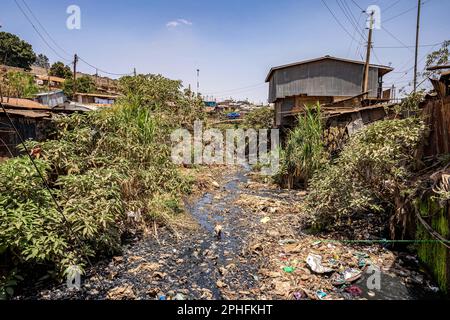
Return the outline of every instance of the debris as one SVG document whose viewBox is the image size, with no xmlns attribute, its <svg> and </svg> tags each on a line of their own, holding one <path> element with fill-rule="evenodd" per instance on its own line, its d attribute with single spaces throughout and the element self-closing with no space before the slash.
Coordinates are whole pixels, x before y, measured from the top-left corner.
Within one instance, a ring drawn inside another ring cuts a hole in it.
<svg viewBox="0 0 450 320">
<path fill-rule="evenodd" d="M 369 290 L 368 295 L 371 297 L 375 297 L 376 294 L 374 293 L 376 292 L 370 291 Z"/>
<path fill-rule="evenodd" d="M 343 275 L 340 273 L 335 273 L 331 278 L 331 283 L 335 286 L 340 286 L 345 284 L 346 282 L 344 275 Z"/>
<path fill-rule="evenodd" d="M 211 185 L 216 188 L 220 188 L 220 186 L 218 182 L 214 181 L 213 182 L 212 180 Z"/>
<path fill-rule="evenodd" d="M 263 224 L 267 224 L 271 219 L 269 217 L 265 217 L 263 218 L 259 221 Z"/>
<path fill-rule="evenodd" d="M 307 263 L 311 270 L 316 273 L 321 274 L 333 272 L 333 269 L 326 267 L 325 268 L 322 264 L 322 257 L 318 255 L 310 254 L 309 254 L 306 260 Z"/>
<path fill-rule="evenodd" d="M 346 269 L 343 274 L 344 278 L 347 283 L 351 283 L 357 280 L 362 276 L 362 272 L 360 270 L 356 269 Z"/>
<path fill-rule="evenodd" d="M 302 291 L 297 291 L 299 292 L 294 292 L 293 297 L 294 295 L 295 300 L 302 300 L 306 298 L 306 294 Z"/>
<path fill-rule="evenodd" d="M 218 288 L 223 288 L 227 287 L 227 283 L 226 285 L 223 281 L 219 280 L 216 282 L 216 284 Z"/>
<path fill-rule="evenodd" d="M 183 294 L 179 293 L 177 293 L 173 299 L 174 300 L 187 300 L 185 296 Z"/>
<path fill-rule="evenodd" d="M 325 291 L 318 290 L 316 293 L 317 298 L 320 300 L 322 300 L 327 297 L 327 293 L 323 292 Z"/>
<path fill-rule="evenodd" d="M 158 300 L 162 300 L 160 301 L 166 300 L 166 296 L 162 295 L 158 297 Z"/>
<path fill-rule="evenodd" d="M 139 265 L 135 268 L 128 271 L 128 273 L 136 275 L 134 274 L 137 274 L 143 272 L 152 272 L 158 270 L 161 266 L 160 264 L 152 262 L 153 263 L 143 263 Z"/>
<path fill-rule="evenodd" d="M 345 290 L 347 292 L 353 296 L 353 297 L 357 297 L 361 296 L 362 292 L 362 289 L 355 285 L 351 285 L 353 286 L 346 287 Z"/>
<path fill-rule="evenodd" d="M 119 287 L 110 290 L 107 295 L 107 299 L 112 300 L 127 300 L 134 299 L 136 298 L 131 285 L 125 285 L 127 286 Z"/>
<path fill-rule="evenodd" d="M 222 233 L 223 227 L 220 225 L 216 225 L 214 229 L 215 234 L 218 240 L 220 240 L 222 237 Z"/>
<path fill-rule="evenodd" d="M 290 266 L 286 266 L 288 267 L 284 267 L 283 270 L 284 271 L 287 273 L 293 273 L 295 270 L 295 268 Z"/>
</svg>

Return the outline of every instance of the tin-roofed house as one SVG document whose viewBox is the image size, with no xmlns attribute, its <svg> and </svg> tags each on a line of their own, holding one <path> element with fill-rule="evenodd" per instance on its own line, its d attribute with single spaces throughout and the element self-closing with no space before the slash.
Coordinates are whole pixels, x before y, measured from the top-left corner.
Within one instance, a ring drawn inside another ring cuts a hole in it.
<svg viewBox="0 0 450 320">
<path fill-rule="evenodd" d="M 25 140 L 30 139 L 40 141 L 45 139 L 51 130 L 51 108 L 31 100 L 7 97 L 0 97 L 0 100 L 5 108 L 7 115 L 0 107 L 0 157 L 13 157 L 18 155 L 21 151 L 16 147 L 21 143 L 20 136 Z M 11 119 L 19 134 L 15 130 L 8 120 Z"/>
<path fill-rule="evenodd" d="M 73 99 L 74 101 L 82 104 L 91 105 L 102 106 L 107 107 L 112 105 L 117 101 L 120 96 L 116 95 L 109 94 L 93 93 L 76 93 Z"/>
<path fill-rule="evenodd" d="M 291 126 L 294 122 L 297 114 L 301 112 L 305 104 L 330 104 L 358 97 L 365 99 L 368 105 L 391 100 L 391 90 L 383 91 L 383 76 L 392 71 L 392 67 L 370 64 L 368 92 L 362 93 L 365 62 L 325 56 L 320 58 L 299 62 L 272 68 L 266 79 L 269 84 L 269 103 L 275 103 L 276 122 L 277 127 Z"/>
<path fill-rule="evenodd" d="M 56 91 L 40 93 L 35 95 L 35 100 L 38 102 L 51 108 L 53 108 L 64 105 L 64 104 L 67 100 L 67 98 L 64 93 L 63 90 L 58 90 Z"/>
</svg>

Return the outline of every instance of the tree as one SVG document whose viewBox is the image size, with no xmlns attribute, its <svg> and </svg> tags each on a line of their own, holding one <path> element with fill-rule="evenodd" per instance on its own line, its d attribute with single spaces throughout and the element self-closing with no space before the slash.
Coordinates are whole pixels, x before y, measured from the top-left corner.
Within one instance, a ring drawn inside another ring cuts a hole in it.
<svg viewBox="0 0 450 320">
<path fill-rule="evenodd" d="M 34 78 L 32 75 L 22 72 L 9 71 L 3 79 L 1 84 L 2 88 L 2 92 L 4 91 L 8 96 L 20 98 L 30 98 L 38 92 L 38 88 L 35 83 Z"/>
<path fill-rule="evenodd" d="M 73 74 L 69 66 L 66 65 L 62 62 L 58 61 L 51 66 L 49 73 L 49 75 L 66 79 L 72 78 Z"/>
<path fill-rule="evenodd" d="M 444 65 L 449 63 L 450 54 L 449 50 L 450 44 L 450 40 L 448 40 L 443 42 L 441 48 L 435 51 L 428 55 L 426 61 L 425 70 L 423 73 L 424 78 L 425 77 L 431 77 L 437 74 L 437 71 L 430 71 L 426 70 L 428 68 L 437 65 Z"/>
<path fill-rule="evenodd" d="M 91 93 L 95 90 L 95 86 L 94 82 L 91 77 L 87 76 L 83 76 L 79 78 L 77 78 L 77 92 L 80 93 Z M 64 89 L 63 89 L 65 94 L 70 97 L 74 95 L 74 88 L 74 83 L 72 78 L 67 78 L 65 82 L 64 83 Z"/>
<path fill-rule="evenodd" d="M 47 69 L 51 67 L 50 66 L 49 60 L 47 56 L 43 54 L 39 54 L 36 58 L 34 65 L 35 66 Z"/>
<path fill-rule="evenodd" d="M 10 66 L 22 68 L 28 70 L 30 70 L 31 65 L 36 61 L 36 55 L 33 50 L 30 44 L 22 40 L 18 37 L 10 33 L 4 32 L 0 32 L 0 63 Z"/>
</svg>

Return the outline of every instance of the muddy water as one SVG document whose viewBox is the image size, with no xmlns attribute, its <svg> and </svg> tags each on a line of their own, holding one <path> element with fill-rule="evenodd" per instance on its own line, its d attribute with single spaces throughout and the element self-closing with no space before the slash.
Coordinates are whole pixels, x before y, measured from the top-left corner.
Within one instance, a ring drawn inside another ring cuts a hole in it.
<svg viewBox="0 0 450 320">
<path fill-rule="evenodd" d="M 129 291 L 113 298 L 136 299 L 167 299 L 178 294 L 187 299 L 236 299 L 243 298 L 257 299 L 258 295 L 251 290 L 259 286 L 257 260 L 244 252 L 249 236 L 258 230 L 259 219 L 253 214 L 236 205 L 235 201 L 240 194 L 250 192 L 254 195 L 291 202 L 297 201 L 291 192 L 272 190 L 248 190 L 243 187 L 248 181 L 247 175 L 249 168 L 226 174 L 221 188 L 211 193 L 207 193 L 195 201 L 186 203 L 186 208 L 199 225 L 199 229 L 182 235 L 180 240 L 169 232 L 161 232 L 157 240 L 153 238 L 138 241 L 125 247 L 123 256 L 100 263 L 84 277 L 81 291 L 69 291 L 64 284 L 47 290 L 42 288 L 35 292 L 17 298 L 60 299 L 104 299 L 108 297 L 107 293 L 116 288 L 129 288 Z M 369 299 L 383 299 L 404 300 L 429 298 L 433 296 L 420 285 L 406 286 L 402 278 L 382 273 L 382 290 L 376 292 L 375 298 L 364 291 L 362 297 Z M 223 234 L 221 239 L 215 238 L 214 229 L 217 224 L 223 225 Z M 366 278 L 362 278 L 357 284 L 364 290 Z M 151 264 L 151 270 L 142 267 Z"/>
</svg>

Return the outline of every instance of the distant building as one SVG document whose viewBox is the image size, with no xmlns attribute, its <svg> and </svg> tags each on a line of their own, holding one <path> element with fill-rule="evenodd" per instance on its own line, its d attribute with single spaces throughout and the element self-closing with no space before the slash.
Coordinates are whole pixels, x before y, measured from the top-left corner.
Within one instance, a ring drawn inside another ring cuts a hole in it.
<svg viewBox="0 0 450 320">
<path fill-rule="evenodd" d="M 36 94 L 36 101 L 51 108 L 54 108 L 58 106 L 64 105 L 64 104 L 67 100 L 67 98 L 62 90 L 58 90 L 58 91 L 47 92 Z"/>
<path fill-rule="evenodd" d="M 105 94 L 93 93 L 76 93 L 73 99 L 74 101 L 79 103 L 81 104 L 85 104 L 109 106 L 115 103 L 119 97 L 120 96 L 114 95 Z"/>
<path fill-rule="evenodd" d="M 269 103 L 275 103 L 276 123 L 277 127 L 291 124 L 296 115 L 303 109 L 305 104 L 314 104 L 318 102 L 322 104 L 330 104 L 349 99 L 362 94 L 364 66 L 365 62 L 337 58 L 329 56 L 290 64 L 272 68 L 266 79 L 269 84 Z M 369 74 L 369 89 L 366 98 L 374 102 L 389 101 L 391 93 L 389 89 L 383 92 L 383 76 L 392 71 L 392 67 L 377 65 L 370 65 Z"/>
<path fill-rule="evenodd" d="M 65 79 L 63 78 L 53 76 L 45 75 L 35 75 L 36 83 L 41 86 L 49 88 L 51 90 L 58 89 L 62 89 L 64 85 Z"/>
</svg>

